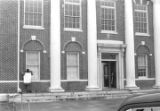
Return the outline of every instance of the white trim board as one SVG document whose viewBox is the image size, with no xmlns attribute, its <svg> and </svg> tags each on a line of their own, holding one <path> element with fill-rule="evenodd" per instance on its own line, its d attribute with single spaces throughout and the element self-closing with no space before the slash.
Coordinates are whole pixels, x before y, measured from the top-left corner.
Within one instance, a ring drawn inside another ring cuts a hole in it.
<svg viewBox="0 0 160 111">
<path fill-rule="evenodd" d="M 125 43 L 123 41 L 111 40 L 97 40 L 97 43 L 100 44 L 114 44 L 121 45 Z"/>
</svg>

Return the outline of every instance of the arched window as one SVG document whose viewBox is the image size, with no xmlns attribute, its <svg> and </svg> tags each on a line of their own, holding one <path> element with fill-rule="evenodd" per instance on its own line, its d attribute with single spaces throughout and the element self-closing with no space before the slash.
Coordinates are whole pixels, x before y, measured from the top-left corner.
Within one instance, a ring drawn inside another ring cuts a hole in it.
<svg viewBox="0 0 160 111">
<path fill-rule="evenodd" d="M 147 78 L 148 77 L 149 69 L 149 49 L 148 48 L 144 46 L 140 46 L 137 51 L 137 74 L 138 78 Z"/>
<path fill-rule="evenodd" d="M 142 55 L 138 55 L 138 77 L 147 77 L 148 73 L 148 55 L 146 54 L 140 54 Z"/>
<path fill-rule="evenodd" d="M 67 45 L 65 49 L 66 53 L 66 79 L 69 80 L 79 80 L 80 76 L 80 58 L 81 46 L 77 43 L 73 42 L 68 44 Z"/>
<path fill-rule="evenodd" d="M 24 57 L 25 69 L 30 69 L 33 73 L 32 80 L 40 80 L 40 70 L 41 64 L 40 66 L 41 60 L 41 54 L 43 50 L 43 48 L 42 44 L 38 41 L 31 41 L 27 42 L 24 46 L 24 53 L 25 51 Z"/>
</svg>

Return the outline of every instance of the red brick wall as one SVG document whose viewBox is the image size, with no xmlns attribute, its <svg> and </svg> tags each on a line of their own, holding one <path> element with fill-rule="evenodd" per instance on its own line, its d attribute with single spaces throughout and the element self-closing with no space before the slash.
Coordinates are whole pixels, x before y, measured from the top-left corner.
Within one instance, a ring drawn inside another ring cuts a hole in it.
<svg viewBox="0 0 160 111">
<path fill-rule="evenodd" d="M 0 3 L 0 13 L 2 13 L 0 19 L 0 80 L 5 80 L 10 81 L 17 80 L 17 36 L 17 32 L 18 26 L 17 28 L 18 10 L 18 4 L 17 0 L 2 0 Z M 41 80 L 49 80 L 50 78 L 50 21 L 50 0 L 44 0 L 44 29 L 40 30 L 34 29 L 23 29 L 24 21 L 24 5 L 23 0 L 21 0 L 20 27 L 20 49 L 23 50 L 23 46 L 30 41 L 32 35 L 37 35 L 37 40 L 42 43 L 44 49 L 47 53 L 42 52 L 41 65 Z M 77 42 L 81 45 L 82 49 L 86 54 L 81 54 L 80 75 L 80 79 L 87 79 L 88 75 L 87 48 L 87 0 L 82 0 L 82 31 L 64 31 L 64 13 L 63 0 L 61 0 L 61 51 L 64 51 L 66 45 L 70 42 L 72 37 L 75 37 Z M 125 34 L 124 19 L 125 21 L 124 12 L 124 0 L 117 0 L 116 6 L 117 24 L 117 34 L 105 34 L 101 33 L 100 6 L 100 2 L 101 1 L 97 0 L 97 32 L 98 40 L 118 40 L 125 41 Z M 150 68 L 150 73 L 149 77 L 154 77 L 154 54 L 153 37 L 154 39 L 153 30 L 153 4 L 149 4 L 149 25 L 150 37 L 141 37 L 135 36 L 135 53 L 141 42 L 141 41 L 145 41 L 146 45 L 149 49 L 152 56 L 150 57 L 151 61 L 150 64 L 152 64 Z M 62 82 L 62 86 L 66 91 L 77 90 L 84 90 L 88 82 Z M 14 89 L 13 92 L 15 92 L 16 87 L 16 83 L 0 83 L 1 89 L 0 87 L 0 92 L 5 92 L 9 89 Z M 48 91 L 49 83 L 48 82 L 40 84 L 41 88 L 36 85 L 41 83 L 34 83 L 33 86 L 35 88 L 35 92 L 40 91 L 44 92 Z M 61 62 L 61 75 L 63 80 L 66 79 L 66 75 L 65 54 L 62 53 L 61 56 L 62 57 Z M 24 72 L 25 67 L 24 54 L 26 53 L 20 53 L 20 73 Z M 147 81 L 141 82 L 140 81 L 136 83 L 141 87 L 146 87 L 142 85 Z M 148 83 L 152 86 L 154 81 Z M 21 74 L 20 76 L 21 80 L 22 78 Z"/>
<path fill-rule="evenodd" d="M 139 87 L 141 89 L 152 89 L 155 84 L 155 80 L 136 80 L 136 84 L 138 88 Z M 124 81 L 124 85 L 126 85 L 126 81 Z"/>
<path fill-rule="evenodd" d="M 141 41 L 145 41 L 145 48 L 146 46 L 149 50 L 150 54 L 152 54 L 152 56 L 149 56 L 149 63 L 148 63 L 149 65 L 148 70 L 149 72 L 148 77 L 150 78 L 154 78 L 155 76 L 155 69 L 154 54 L 154 42 L 153 27 L 153 4 L 150 2 L 148 6 L 148 14 L 149 30 L 149 35 L 151 36 L 139 36 L 135 35 L 135 54 L 136 52 L 138 56 L 137 49 L 138 51 L 138 49 L 141 45 Z M 136 74 L 137 72 L 137 63 L 136 65 Z M 135 62 L 137 62 L 136 60 Z"/>
<path fill-rule="evenodd" d="M 49 92 L 50 83 L 48 82 L 33 82 L 31 85 L 30 90 L 31 88 L 32 93 L 40 93 Z M 23 83 L 21 81 L 20 86 L 22 90 L 22 92 L 25 92 L 26 91 Z"/>
<path fill-rule="evenodd" d="M 18 4 L 17 0 L 2 0 L 0 3 L 0 39 L 0 82 L 1 80 L 8 81 L 13 81 L 17 80 L 17 18 L 18 14 L 17 12 L 18 8 L 17 7 Z M 1 89 L 0 87 L 0 91 L 1 93 L 6 92 L 10 92 L 9 89 L 12 89 L 12 92 L 15 92 L 16 90 L 16 83 L 0 83 Z"/>
<path fill-rule="evenodd" d="M 82 31 L 64 31 L 64 9 L 63 4 L 64 4 L 63 2 L 65 1 L 61 0 L 61 49 L 63 52 L 65 48 L 67 44 L 67 43 L 71 42 L 71 38 L 74 37 L 76 38 L 76 42 L 77 42 L 81 45 L 82 49 L 82 50 L 80 53 L 81 58 L 80 71 L 80 79 L 87 79 L 88 76 L 87 71 L 87 13 L 86 14 L 87 10 L 87 4 L 86 0 L 82 0 Z M 62 62 L 61 60 L 62 68 L 62 79 L 66 79 L 66 67 L 65 60 L 66 62 L 65 55 L 66 54 L 61 54 L 62 56 Z M 83 51 L 86 52 L 86 54 L 82 54 L 82 51 Z"/>
<path fill-rule="evenodd" d="M 24 50 L 24 47 L 25 43 L 30 42 L 31 38 L 31 35 L 34 35 L 38 38 L 36 38 L 41 44 L 43 48 L 42 52 L 41 50 L 41 75 L 40 73 L 41 80 L 49 80 L 50 78 L 50 69 L 49 71 L 50 64 L 49 66 L 50 59 L 49 54 L 50 56 L 50 36 L 49 38 L 50 34 L 50 0 L 44 0 L 43 5 L 44 3 L 43 13 L 44 13 L 43 17 L 44 25 L 44 29 L 27 29 L 23 28 L 24 24 L 24 2 L 25 1 L 21 0 L 21 14 L 20 31 L 20 49 L 23 50 Z M 21 73 L 24 72 L 25 68 L 25 52 L 23 52 L 22 54 L 21 52 L 21 57 L 20 62 L 21 60 L 21 64 L 20 67 L 21 65 L 20 71 Z M 47 53 L 43 53 L 43 49 L 47 51 Z"/>
<path fill-rule="evenodd" d="M 65 48 L 67 44 L 67 43 L 71 42 L 71 38 L 74 37 L 76 38 L 76 42 L 77 42 L 81 45 L 82 49 L 80 53 L 80 79 L 87 79 L 88 77 L 88 73 L 87 69 L 88 71 L 87 65 L 88 67 L 87 56 L 87 2 L 86 0 L 82 0 L 82 31 L 64 31 L 64 9 L 63 4 L 64 6 L 63 0 L 61 0 L 61 49 L 63 52 Z M 75 90 L 84 90 L 86 86 L 86 83 L 84 82 L 62 82 L 62 87 L 67 91 L 71 91 L 72 89 L 79 88 Z M 66 54 L 61 54 L 62 59 L 61 64 L 61 76 L 62 80 L 66 80 Z M 84 53 L 86 54 L 82 54 L 82 51 L 86 52 Z M 71 85 L 71 83 L 76 85 L 72 86 L 74 85 Z"/>
<path fill-rule="evenodd" d="M 96 5 L 97 9 L 97 26 L 98 40 L 117 40 L 124 41 L 125 35 L 124 36 L 125 32 L 124 34 L 125 29 L 124 24 L 124 1 L 122 0 L 117 0 L 116 3 L 116 22 L 117 30 L 117 34 L 113 34 L 101 33 L 101 11 L 100 4 L 101 6 L 100 0 L 97 0 L 97 7 Z"/>
<path fill-rule="evenodd" d="M 86 85 L 87 87 L 88 82 L 77 82 L 79 81 L 75 82 L 69 81 L 71 82 L 62 82 L 62 86 L 65 91 L 73 92 L 71 91 L 75 92 L 74 91 L 76 92 L 77 91 L 85 91 L 86 89 Z"/>
<path fill-rule="evenodd" d="M 20 49 L 24 51 L 20 53 L 20 78 L 22 81 L 22 75 L 25 69 L 25 53 L 24 46 L 27 43 L 31 42 L 31 35 L 35 35 L 36 37 L 37 42 L 39 42 L 41 44 L 42 48 L 40 55 L 41 56 L 40 59 L 41 59 L 40 61 L 41 65 L 40 70 L 40 80 L 50 80 L 50 0 L 44 0 L 43 3 L 43 21 L 44 23 L 43 28 L 45 29 L 29 29 L 23 28 L 24 24 L 24 0 L 21 0 L 21 12 L 20 33 Z M 32 91 L 35 92 L 48 92 L 49 84 L 49 82 L 33 82 L 32 85 Z M 29 50 L 33 50 L 34 46 L 30 46 L 32 47 L 29 47 Z M 20 87 L 24 90 L 23 84 L 21 84 Z M 43 53 L 44 49 L 47 53 Z"/>
<path fill-rule="evenodd" d="M 137 86 L 142 89 L 152 89 L 155 84 L 155 80 L 137 80 L 136 83 Z"/>
</svg>

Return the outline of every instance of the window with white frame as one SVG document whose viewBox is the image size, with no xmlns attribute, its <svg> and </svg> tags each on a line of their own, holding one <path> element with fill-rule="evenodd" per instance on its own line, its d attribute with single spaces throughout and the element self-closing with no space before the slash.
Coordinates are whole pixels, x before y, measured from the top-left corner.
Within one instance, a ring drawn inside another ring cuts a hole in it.
<svg viewBox="0 0 160 111">
<path fill-rule="evenodd" d="M 147 77 L 148 73 L 148 56 L 144 54 L 145 55 L 138 55 L 138 77 Z"/>
<path fill-rule="evenodd" d="M 27 51 L 26 54 L 26 69 L 30 69 L 33 73 L 32 80 L 40 80 L 40 52 L 38 51 Z"/>
<path fill-rule="evenodd" d="M 3 18 L 3 12 L 2 14 L 3 10 L 1 8 L 0 11 L 0 16 L 1 14 L 0 19 L 0 26 L 2 24 Z"/>
<path fill-rule="evenodd" d="M 66 57 L 67 55 L 66 59 L 67 67 L 67 80 L 79 80 L 79 52 L 67 52 Z"/>
<path fill-rule="evenodd" d="M 102 31 L 111 31 L 115 32 L 116 30 L 116 2 L 114 1 L 101 0 L 101 27 Z"/>
<path fill-rule="evenodd" d="M 66 30 L 67 28 L 70 29 L 81 29 L 81 0 L 64 0 L 65 7 L 64 10 L 64 23 L 65 21 L 64 25 L 66 26 L 64 26 Z"/>
<path fill-rule="evenodd" d="M 135 4 L 135 32 L 138 33 L 143 33 L 147 34 L 148 32 L 148 10 L 147 5 L 139 4 Z"/>
<path fill-rule="evenodd" d="M 29 26 L 42 26 L 43 24 L 43 0 L 24 0 L 24 25 Z"/>
</svg>

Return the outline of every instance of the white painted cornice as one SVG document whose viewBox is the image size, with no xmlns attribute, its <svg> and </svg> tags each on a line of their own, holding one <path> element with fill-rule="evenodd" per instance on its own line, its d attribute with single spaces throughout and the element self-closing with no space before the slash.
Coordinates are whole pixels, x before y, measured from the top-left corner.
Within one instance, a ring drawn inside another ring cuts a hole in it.
<svg viewBox="0 0 160 111">
<path fill-rule="evenodd" d="M 160 5 L 160 0 L 149 0 L 152 1 L 154 3 L 159 3 Z"/>
</svg>

